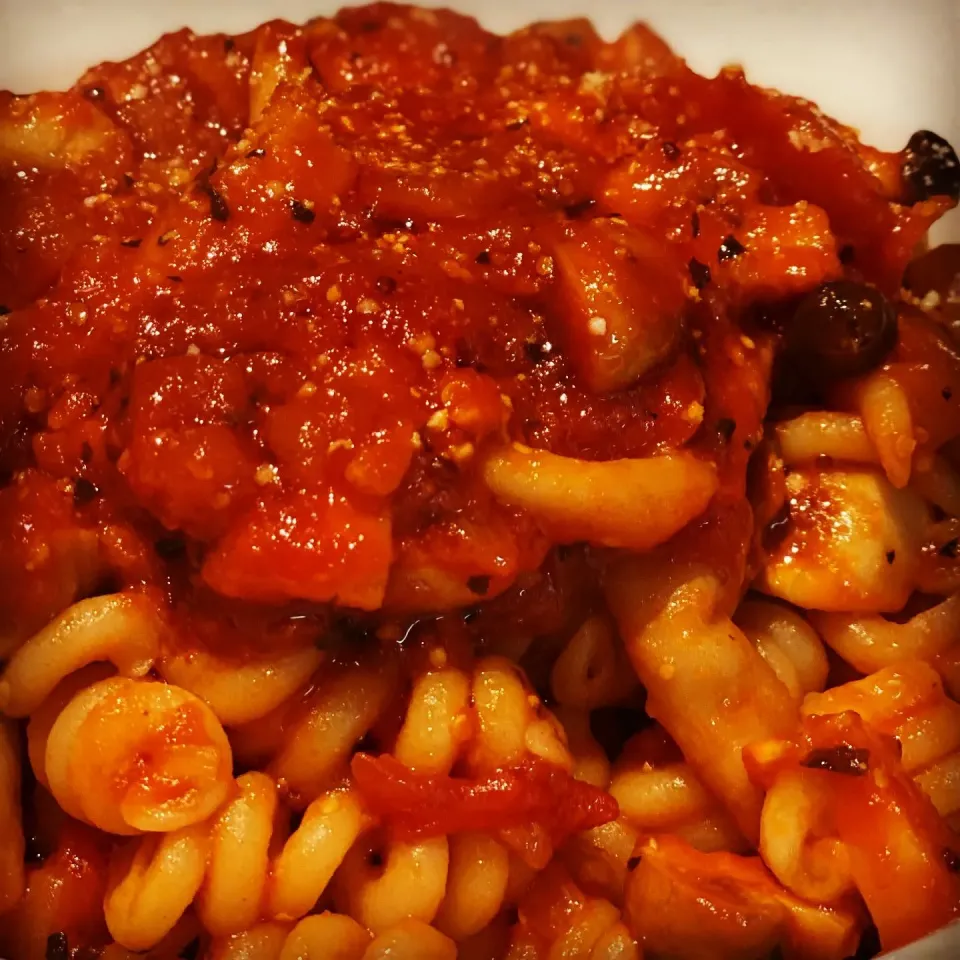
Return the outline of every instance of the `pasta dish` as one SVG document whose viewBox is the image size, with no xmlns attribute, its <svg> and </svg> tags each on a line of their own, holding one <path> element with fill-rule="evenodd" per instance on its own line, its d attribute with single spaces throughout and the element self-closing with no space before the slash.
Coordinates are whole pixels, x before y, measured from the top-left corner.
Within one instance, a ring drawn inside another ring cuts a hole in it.
<svg viewBox="0 0 960 960">
<path fill-rule="evenodd" d="M 898 153 L 879 152 L 809 102 L 752 85 L 733 67 L 703 78 L 641 24 L 608 43 L 584 20 L 540 23 L 501 37 L 452 12 L 376 3 L 298 26 L 275 20 L 241 36 L 170 34 L 129 60 L 92 67 L 67 93 L 0 94 L 0 953 L 7 960 L 769 960 L 866 960 L 952 923 L 960 904 L 960 247 L 926 248 L 927 229 L 960 199 L 960 163 L 946 140 L 922 129 Z"/>
</svg>

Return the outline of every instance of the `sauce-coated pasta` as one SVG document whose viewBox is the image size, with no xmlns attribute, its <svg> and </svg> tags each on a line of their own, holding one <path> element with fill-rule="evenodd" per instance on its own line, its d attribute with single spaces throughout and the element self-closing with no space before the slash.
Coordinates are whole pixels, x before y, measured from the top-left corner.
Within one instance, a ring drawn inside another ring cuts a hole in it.
<svg viewBox="0 0 960 960">
<path fill-rule="evenodd" d="M 277 19 L 239 36 L 173 33 L 127 61 L 94 66 L 67 93 L 0 94 L 0 958 L 21 960 L 845 960 L 899 947 L 960 917 L 960 247 L 923 252 L 927 229 L 960 198 L 960 161 L 936 133 L 920 130 L 899 153 L 878 152 L 808 102 L 750 85 L 736 68 L 702 78 L 642 24 L 607 43 L 583 20 L 541 23 L 498 37 L 456 13 L 377 3 L 297 26 Z"/>
</svg>

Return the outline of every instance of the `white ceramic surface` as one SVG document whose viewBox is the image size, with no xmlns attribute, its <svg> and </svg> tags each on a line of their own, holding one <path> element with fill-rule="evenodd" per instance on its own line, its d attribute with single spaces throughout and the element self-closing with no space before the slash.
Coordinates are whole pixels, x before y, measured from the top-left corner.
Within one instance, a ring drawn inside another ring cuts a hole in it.
<svg viewBox="0 0 960 960">
<path fill-rule="evenodd" d="M 808 97 L 832 115 L 859 128 L 865 140 L 886 149 L 898 149 L 917 128 L 939 131 L 960 150 L 960 0 L 607 0 L 446 0 L 419 0 L 423 5 L 450 6 L 476 16 L 487 28 L 504 32 L 533 20 L 588 15 L 608 38 L 636 19 L 647 20 L 698 70 L 710 74 L 726 63 L 743 63 L 752 81 Z M 313 0 L 0 0 L 0 88 L 20 92 L 69 86 L 85 67 L 105 59 L 123 59 L 153 41 L 160 33 L 187 25 L 198 31 L 242 31 L 274 16 L 299 21 L 330 11 L 342 4 Z M 892 956 L 899 960 L 960 960 L 960 922 Z M 934 240 L 960 240 L 960 212 L 956 211 L 936 229 Z"/>
</svg>

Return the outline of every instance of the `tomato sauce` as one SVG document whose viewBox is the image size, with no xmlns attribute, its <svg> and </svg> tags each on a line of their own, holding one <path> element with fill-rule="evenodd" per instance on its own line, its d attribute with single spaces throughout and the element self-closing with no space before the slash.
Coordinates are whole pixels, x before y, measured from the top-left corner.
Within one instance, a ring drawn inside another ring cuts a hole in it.
<svg viewBox="0 0 960 960">
<path fill-rule="evenodd" d="M 101 546 L 78 586 L 156 584 L 188 606 L 216 596 L 264 604 L 434 613 L 498 595 L 539 566 L 552 543 L 523 512 L 497 502 L 479 476 L 485 453 L 509 440 L 587 460 L 645 457 L 686 445 L 719 466 L 718 510 L 743 496 L 746 464 L 760 436 L 777 330 L 757 328 L 750 317 L 846 273 L 895 289 L 913 244 L 950 201 L 941 197 L 906 205 L 899 156 L 871 151 L 809 103 L 750 87 L 736 71 L 700 78 L 643 26 L 605 44 L 584 21 L 536 25 L 501 38 L 454 13 L 376 3 L 298 28 L 276 21 L 238 38 L 174 33 L 128 61 L 92 68 L 69 93 L 0 99 L 0 185 L 8 199 L 0 214 L 0 464 L 10 480 L 0 514 L 5 542 L 29 527 L 47 539 L 93 530 Z M 0 606 L 19 609 L 22 591 L 16 575 L 2 580 Z M 36 521 L 27 505 L 55 485 L 62 492 Z M 34 584 L 29 605 L 54 609 L 54 587 Z M 24 612 L 22 633 L 43 617 Z"/>
</svg>

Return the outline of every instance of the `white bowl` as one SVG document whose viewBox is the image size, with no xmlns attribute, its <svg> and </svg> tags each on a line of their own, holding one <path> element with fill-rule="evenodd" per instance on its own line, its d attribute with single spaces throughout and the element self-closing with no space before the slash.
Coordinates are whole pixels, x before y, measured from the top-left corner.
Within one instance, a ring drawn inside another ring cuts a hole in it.
<svg viewBox="0 0 960 960">
<path fill-rule="evenodd" d="M 829 114 L 860 129 L 864 140 L 885 149 L 899 149 L 916 129 L 934 129 L 960 150 L 960 79 L 955 52 L 960 48 L 960 0 L 686 0 L 451 0 L 418 0 L 425 6 L 450 6 L 477 17 L 489 30 L 506 31 L 536 20 L 589 15 L 600 32 L 611 38 L 633 20 L 645 19 L 696 69 L 708 74 L 729 63 L 742 63 L 752 81 L 814 100 Z M 315 0 L 193 0 L 0 0 L 0 88 L 23 92 L 68 87 L 85 68 L 103 60 L 124 59 L 153 42 L 161 33 L 188 25 L 197 31 L 241 32 L 274 17 L 300 22 L 345 4 Z M 893 960 L 960 960 L 960 922 L 888 956 Z M 960 211 L 955 211 L 934 228 L 934 241 L 960 241 Z"/>
</svg>

